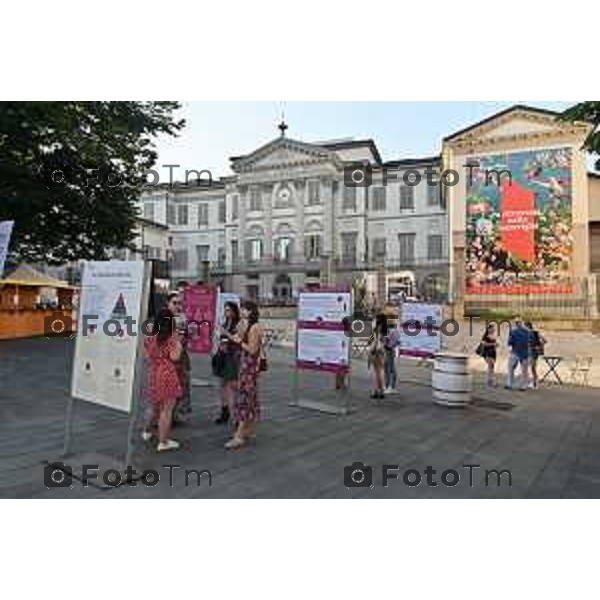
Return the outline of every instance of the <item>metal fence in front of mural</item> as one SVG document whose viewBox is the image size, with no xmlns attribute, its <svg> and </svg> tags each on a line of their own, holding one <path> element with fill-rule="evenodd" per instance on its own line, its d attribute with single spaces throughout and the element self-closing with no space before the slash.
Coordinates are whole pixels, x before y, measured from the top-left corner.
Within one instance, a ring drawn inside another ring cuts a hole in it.
<svg viewBox="0 0 600 600">
<path fill-rule="evenodd" d="M 488 292 L 479 289 L 477 294 L 467 294 L 464 298 L 464 304 L 465 314 L 481 316 L 514 316 L 519 315 L 532 318 L 544 318 L 577 320 L 582 319 L 597 319 L 600 315 L 600 278 L 597 274 L 562 281 L 560 287 L 555 286 L 544 289 L 543 285 L 535 289 L 525 289 L 520 293 L 514 289 L 510 293 L 502 294 L 495 289 Z"/>
</svg>

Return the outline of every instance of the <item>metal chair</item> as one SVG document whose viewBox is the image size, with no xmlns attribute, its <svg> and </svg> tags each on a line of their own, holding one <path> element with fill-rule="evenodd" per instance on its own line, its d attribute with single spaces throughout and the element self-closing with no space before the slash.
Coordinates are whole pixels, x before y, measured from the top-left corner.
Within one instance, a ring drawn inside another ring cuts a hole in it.
<svg viewBox="0 0 600 600">
<path fill-rule="evenodd" d="M 586 387 L 590 385 L 588 380 L 593 358 L 591 357 L 587 357 L 577 356 L 575 359 L 575 364 L 571 367 L 570 374 L 570 382 L 577 385 L 578 384 Z"/>
</svg>

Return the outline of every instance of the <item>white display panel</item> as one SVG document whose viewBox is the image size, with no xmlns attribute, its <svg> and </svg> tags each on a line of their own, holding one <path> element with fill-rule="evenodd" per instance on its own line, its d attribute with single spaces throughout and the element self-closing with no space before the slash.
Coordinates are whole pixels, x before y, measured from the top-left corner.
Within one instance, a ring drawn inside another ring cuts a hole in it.
<svg viewBox="0 0 600 600">
<path fill-rule="evenodd" d="M 352 298 L 350 292 L 302 292 L 299 294 L 298 315 L 299 322 L 326 322 L 340 324 L 344 318 L 351 315 L 352 311 Z"/>
<path fill-rule="evenodd" d="M 350 339 L 345 335 L 344 331 L 335 331 L 315 329 L 302 329 L 298 331 L 298 340 L 297 357 L 299 361 L 312 363 L 316 366 L 336 365 L 345 367 L 348 366 L 349 360 Z"/>
<path fill-rule="evenodd" d="M 441 351 L 441 335 L 440 331 L 431 330 L 436 335 L 430 335 L 424 326 L 417 335 L 408 335 L 400 328 L 400 353 L 403 355 L 429 357 Z M 407 330 L 412 334 L 414 331 L 414 327 L 410 326 Z"/>
<path fill-rule="evenodd" d="M 417 321 L 424 324 L 427 318 L 431 317 L 430 321 L 434 327 L 441 327 L 443 316 L 443 307 L 440 305 L 424 303 L 413 303 L 407 302 L 402 305 L 402 322 L 413 321 Z"/>
<path fill-rule="evenodd" d="M 85 264 L 81 290 L 81 294 L 72 382 L 72 396 L 84 400 L 128 412 L 131 406 L 138 342 L 138 335 L 142 335 L 140 319 L 145 317 L 141 309 L 145 266 L 143 261 L 93 261 Z M 111 333 L 120 328 L 120 335 L 110 335 L 104 330 L 108 320 L 112 323 L 106 329 Z"/>
</svg>

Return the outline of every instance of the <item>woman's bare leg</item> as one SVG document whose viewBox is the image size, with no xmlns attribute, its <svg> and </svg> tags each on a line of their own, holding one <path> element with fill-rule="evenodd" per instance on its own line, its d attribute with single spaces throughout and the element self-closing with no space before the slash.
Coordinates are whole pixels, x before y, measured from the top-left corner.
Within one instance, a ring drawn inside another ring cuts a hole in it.
<svg viewBox="0 0 600 600">
<path fill-rule="evenodd" d="M 486 358 L 487 366 L 487 385 L 491 385 L 491 386 L 495 385 L 495 359 L 491 357 Z"/>
<path fill-rule="evenodd" d="M 174 405 L 172 404 L 167 404 L 162 407 L 160 414 L 158 423 L 159 435 L 159 442 L 164 444 L 169 437 L 170 432 L 172 424 L 172 416 Z"/>
</svg>

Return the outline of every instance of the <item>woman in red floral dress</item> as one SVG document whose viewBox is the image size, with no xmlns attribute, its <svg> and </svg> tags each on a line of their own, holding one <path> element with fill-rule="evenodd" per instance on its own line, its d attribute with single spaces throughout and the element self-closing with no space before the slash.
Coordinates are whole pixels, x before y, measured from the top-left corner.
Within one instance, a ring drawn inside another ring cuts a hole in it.
<svg viewBox="0 0 600 600">
<path fill-rule="evenodd" d="M 158 421 L 159 442 L 157 447 L 157 451 L 176 449 L 181 445 L 168 437 L 172 426 L 173 412 L 177 400 L 182 394 L 182 387 L 175 363 L 180 360 L 182 351 L 182 344 L 171 313 L 167 311 L 161 311 L 154 324 L 153 335 L 146 337 L 145 342 L 145 349 L 148 360 L 148 371 L 147 394 L 152 403 L 152 413 L 149 421 L 149 425 Z M 148 426 L 141 436 L 146 440 L 150 439 L 151 435 Z"/>
</svg>

